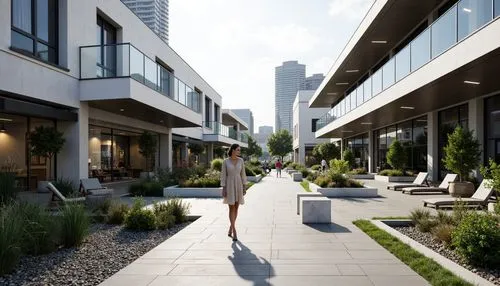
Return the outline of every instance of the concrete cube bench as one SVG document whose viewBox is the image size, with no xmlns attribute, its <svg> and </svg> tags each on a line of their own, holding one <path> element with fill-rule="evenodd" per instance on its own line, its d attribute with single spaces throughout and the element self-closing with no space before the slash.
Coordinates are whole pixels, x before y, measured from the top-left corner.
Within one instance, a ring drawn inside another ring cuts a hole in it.
<svg viewBox="0 0 500 286">
<path fill-rule="evenodd" d="M 325 196 L 321 193 L 315 192 L 300 192 L 298 193 L 297 194 L 297 213 L 299 216 L 300 212 L 300 198 L 305 197 L 323 197 Z"/>
<path fill-rule="evenodd" d="M 307 198 L 302 198 L 302 223 L 331 223 L 331 200 L 327 198 L 323 197 L 311 197 Z"/>
<path fill-rule="evenodd" d="M 302 173 L 298 172 L 294 173 L 292 173 L 292 175 L 293 181 L 300 182 L 302 181 Z"/>
</svg>

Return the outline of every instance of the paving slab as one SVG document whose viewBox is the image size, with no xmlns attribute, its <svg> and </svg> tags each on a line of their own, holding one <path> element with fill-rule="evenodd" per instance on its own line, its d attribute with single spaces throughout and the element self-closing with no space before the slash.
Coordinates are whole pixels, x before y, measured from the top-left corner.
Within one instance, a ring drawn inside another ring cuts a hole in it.
<svg viewBox="0 0 500 286">
<path fill-rule="evenodd" d="M 191 215 L 200 217 L 184 229 L 105 281 L 101 285 L 285 285 L 429 285 L 426 281 L 351 223 L 358 218 L 369 219 L 374 216 L 407 216 L 410 210 L 421 205 L 421 196 L 410 196 L 386 190 L 386 183 L 371 181 L 367 184 L 378 188 L 380 197 L 368 199 L 332 199 L 332 224 L 302 224 L 300 216 L 296 214 L 296 193 L 303 191 L 301 185 L 286 177 L 267 176 L 247 192 L 245 205 L 240 206 L 237 226 L 239 242 L 234 242 L 226 235 L 229 226 L 227 208 L 219 199 L 183 199 L 191 205 Z M 147 202 L 165 200 L 161 198 L 148 198 Z"/>
</svg>

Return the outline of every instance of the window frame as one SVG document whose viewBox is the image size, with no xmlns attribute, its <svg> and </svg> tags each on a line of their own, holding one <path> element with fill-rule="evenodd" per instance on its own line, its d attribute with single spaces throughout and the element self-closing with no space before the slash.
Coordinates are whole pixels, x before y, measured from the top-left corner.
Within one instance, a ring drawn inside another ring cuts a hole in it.
<svg viewBox="0 0 500 286">
<path fill-rule="evenodd" d="M 59 0 L 55 0 L 55 14 L 57 15 L 55 21 L 55 29 L 54 46 L 47 41 L 38 37 L 37 32 L 37 9 L 36 0 L 31 0 L 31 34 L 21 29 L 14 26 L 14 6 L 12 2 L 16 0 L 11 0 L 11 45 L 11 49 L 15 51 L 54 65 L 59 65 Z M 32 40 L 33 42 L 33 52 L 31 53 L 20 48 L 12 45 L 12 32 L 15 32 Z M 53 61 L 44 59 L 37 55 L 38 49 L 38 43 L 42 44 L 46 46 L 50 49 L 55 49 L 55 60 Z"/>
</svg>

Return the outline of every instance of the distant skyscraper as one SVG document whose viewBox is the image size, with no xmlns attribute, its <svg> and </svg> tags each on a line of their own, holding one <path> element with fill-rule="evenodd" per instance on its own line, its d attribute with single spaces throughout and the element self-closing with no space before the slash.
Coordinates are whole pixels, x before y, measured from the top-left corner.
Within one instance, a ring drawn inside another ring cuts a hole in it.
<svg viewBox="0 0 500 286">
<path fill-rule="evenodd" d="M 148 26 L 166 42 L 168 43 L 169 25 L 169 0 L 120 0 L 125 4 Z"/>
<path fill-rule="evenodd" d="M 267 142 L 268 139 L 271 134 L 273 134 L 273 127 L 271 126 L 260 126 L 259 129 L 259 133 L 256 133 L 254 136 L 257 143 L 261 148 L 263 152 L 264 153 L 268 153 Z M 267 156 L 265 156 L 265 159 L 268 159 Z"/>
<path fill-rule="evenodd" d="M 293 102 L 297 94 L 298 90 L 303 89 L 305 81 L 305 72 L 306 66 L 302 64 L 298 64 L 298 61 L 285 61 L 282 66 L 275 67 L 275 130 L 278 131 L 284 129 L 288 130 L 291 135 L 292 129 L 292 112 Z"/>
<path fill-rule="evenodd" d="M 259 134 L 262 134 L 269 135 L 273 133 L 273 127 L 271 126 L 260 126 L 259 129 Z"/>
<path fill-rule="evenodd" d="M 249 109 L 231 109 L 231 111 L 237 115 L 239 117 L 247 124 L 248 128 L 248 132 L 253 138 L 254 134 L 254 119 L 252 111 Z"/>
<path fill-rule="evenodd" d="M 320 85 L 323 80 L 324 80 L 325 76 L 322 74 L 313 74 L 312 76 L 308 77 L 305 79 L 304 90 L 316 90 Z"/>
</svg>

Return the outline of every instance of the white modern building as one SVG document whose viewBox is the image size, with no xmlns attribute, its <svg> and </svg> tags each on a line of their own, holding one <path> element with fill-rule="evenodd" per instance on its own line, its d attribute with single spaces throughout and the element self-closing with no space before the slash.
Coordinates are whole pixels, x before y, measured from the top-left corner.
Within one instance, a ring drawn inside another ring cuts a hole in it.
<svg viewBox="0 0 500 286">
<path fill-rule="evenodd" d="M 119 0 L 53 1 L 28 1 L 6 0 L 0 2 L 0 144 L 0 165 L 13 163 L 19 183 L 27 190 L 37 189 L 37 182 L 52 177 L 64 177 L 74 181 L 91 176 L 113 180 L 123 177 L 137 177 L 145 167 L 145 160 L 138 151 L 138 138 L 145 131 L 153 132 L 159 142 L 154 160 L 156 167 L 173 167 L 175 161 L 187 161 L 189 144 L 224 145 L 235 143 L 245 145 L 245 136 L 237 132 L 229 133 L 221 123 L 217 128 L 211 123 L 225 121 L 220 110 L 222 97 L 175 52 Z M 63 132 L 66 142 L 49 170 L 44 158 L 30 155 L 28 134 L 38 126 L 52 126 Z M 219 134 L 216 139 L 204 142 L 205 134 Z M 207 151 L 205 161 L 214 156 Z"/>
<path fill-rule="evenodd" d="M 166 42 L 168 43 L 169 37 L 169 0 L 120 0 L 124 3 L 149 27 Z"/>
<path fill-rule="evenodd" d="M 468 1 L 416 1 L 376 0 L 333 65 L 326 78 L 309 102 L 310 107 L 332 108 L 318 121 L 316 134 L 318 138 L 343 138 L 342 145 L 355 151 L 356 156 L 367 163 L 371 172 L 386 167 L 386 151 L 393 140 L 399 139 L 410 154 L 407 164 L 411 169 L 430 172 L 434 181 L 440 179 L 446 171 L 442 163 L 443 147 L 447 142 L 447 136 L 458 124 L 474 131 L 482 146 L 484 163 L 489 157 L 500 163 L 500 83 L 497 78 L 500 71 L 500 0 Z"/>
<path fill-rule="evenodd" d="M 321 84 L 325 77 L 322 73 L 318 74 L 314 74 L 311 76 L 305 78 L 304 84 L 303 88 L 300 89 L 304 90 L 311 90 L 315 91 Z"/>
<path fill-rule="evenodd" d="M 282 65 L 275 68 L 275 130 L 278 131 L 284 129 L 288 130 L 291 134 L 292 130 L 292 105 L 298 90 L 299 90 L 304 86 L 305 78 L 305 72 L 306 66 L 297 62 L 299 61 L 285 61 Z"/>
<path fill-rule="evenodd" d="M 328 139 L 319 139 L 315 137 L 316 125 L 317 120 L 327 112 L 328 112 L 329 108 L 315 108 L 311 109 L 308 107 L 308 103 L 315 91 L 313 90 L 299 90 L 293 104 L 293 135 L 292 133 L 293 141 L 293 160 L 295 162 L 309 166 L 315 163 L 317 163 L 312 155 L 313 148 L 318 144 L 331 141 Z"/>
<path fill-rule="evenodd" d="M 248 134 L 251 134 L 249 135 L 254 136 L 254 119 L 252 111 L 249 109 L 231 109 L 231 111 L 244 121 L 248 127 Z"/>
</svg>

